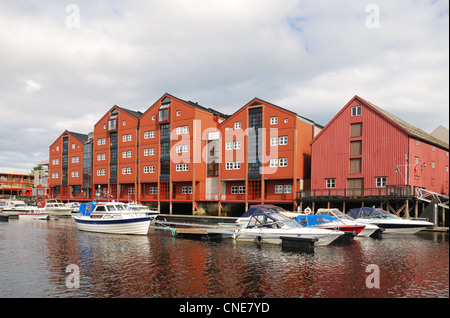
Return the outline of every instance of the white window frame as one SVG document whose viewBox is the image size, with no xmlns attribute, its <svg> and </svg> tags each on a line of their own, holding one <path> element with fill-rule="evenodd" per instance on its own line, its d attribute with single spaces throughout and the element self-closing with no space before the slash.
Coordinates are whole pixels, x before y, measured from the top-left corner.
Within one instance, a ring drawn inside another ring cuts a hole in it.
<svg viewBox="0 0 450 318">
<path fill-rule="evenodd" d="M 271 137 L 270 140 L 270 146 L 278 146 L 278 137 Z"/>
<path fill-rule="evenodd" d="M 351 108 L 351 115 L 352 117 L 361 116 L 362 112 L 362 106 L 356 106 Z"/>
<path fill-rule="evenodd" d="M 386 187 L 387 183 L 387 177 L 383 176 L 385 177 L 376 177 L 376 187 L 379 188 Z"/>
<path fill-rule="evenodd" d="M 283 193 L 283 185 L 275 185 L 275 194 L 279 194 Z"/>
<path fill-rule="evenodd" d="M 278 117 L 276 116 L 272 117 L 270 117 L 270 125 L 274 125 L 278 124 Z"/>
<path fill-rule="evenodd" d="M 279 161 L 279 167 L 287 167 L 288 165 L 288 159 L 286 158 L 280 158 Z"/>
<path fill-rule="evenodd" d="M 334 178 L 330 178 L 326 179 L 326 188 L 328 189 L 335 188 L 336 186 L 336 179 Z"/>
</svg>

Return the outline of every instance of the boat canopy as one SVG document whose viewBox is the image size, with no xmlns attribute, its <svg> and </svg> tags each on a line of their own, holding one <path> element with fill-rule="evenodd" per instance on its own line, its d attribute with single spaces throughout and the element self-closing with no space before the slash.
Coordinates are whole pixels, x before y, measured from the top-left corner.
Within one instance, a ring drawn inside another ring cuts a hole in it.
<svg viewBox="0 0 450 318">
<path fill-rule="evenodd" d="M 283 215 L 277 211 L 261 210 L 254 212 L 251 216 L 246 228 L 250 229 L 251 228 L 280 228 L 284 226 L 293 227 L 300 227 L 300 225 L 291 219 Z"/>
<path fill-rule="evenodd" d="M 84 216 L 90 216 L 92 212 L 95 208 L 96 206 L 95 202 L 89 202 L 85 203 L 82 203 L 80 206 L 78 213 Z"/>
<path fill-rule="evenodd" d="M 301 225 L 304 226 L 312 226 L 319 225 L 337 220 L 339 219 L 333 217 L 329 215 L 314 215 L 308 214 L 310 215 L 301 215 L 297 216 L 295 220 Z"/>
<path fill-rule="evenodd" d="M 254 213 L 265 212 L 277 212 L 286 211 L 282 208 L 274 205 L 269 205 L 261 204 L 259 205 L 253 205 L 240 217 L 244 218 L 247 217 L 251 217 Z"/>
<path fill-rule="evenodd" d="M 364 207 L 360 208 L 350 209 L 346 214 L 355 219 L 360 218 L 397 218 L 397 216 L 386 211 L 378 208 L 366 207 Z"/>
</svg>

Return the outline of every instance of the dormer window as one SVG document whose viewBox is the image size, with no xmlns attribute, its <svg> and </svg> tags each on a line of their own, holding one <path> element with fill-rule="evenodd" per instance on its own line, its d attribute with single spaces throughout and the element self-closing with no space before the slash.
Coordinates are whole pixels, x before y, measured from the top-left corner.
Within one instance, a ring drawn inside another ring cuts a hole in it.
<svg viewBox="0 0 450 318">
<path fill-rule="evenodd" d="M 159 120 L 158 118 L 159 123 L 166 122 L 167 122 L 170 120 L 169 115 L 169 111 L 171 103 L 171 99 L 167 97 L 162 100 L 158 115 L 159 115 Z"/>
<path fill-rule="evenodd" d="M 117 118 L 119 113 L 118 109 L 115 109 L 111 111 L 111 116 L 108 121 L 108 131 L 113 131 L 117 130 Z"/>
</svg>

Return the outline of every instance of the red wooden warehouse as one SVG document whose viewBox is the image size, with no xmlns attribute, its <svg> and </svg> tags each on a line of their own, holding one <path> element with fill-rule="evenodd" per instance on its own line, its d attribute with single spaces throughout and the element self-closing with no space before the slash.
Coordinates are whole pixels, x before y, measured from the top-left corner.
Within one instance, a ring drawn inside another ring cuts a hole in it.
<svg viewBox="0 0 450 318">
<path fill-rule="evenodd" d="M 344 197 L 361 196 L 389 196 L 391 191 L 402 191 L 405 196 L 412 195 L 415 188 L 423 188 L 438 193 L 449 195 L 449 171 L 448 144 L 413 126 L 375 105 L 355 95 L 345 106 L 325 127 L 311 142 L 312 155 L 311 172 L 311 191 L 301 195 L 314 197 L 327 196 L 340 196 Z"/>
</svg>

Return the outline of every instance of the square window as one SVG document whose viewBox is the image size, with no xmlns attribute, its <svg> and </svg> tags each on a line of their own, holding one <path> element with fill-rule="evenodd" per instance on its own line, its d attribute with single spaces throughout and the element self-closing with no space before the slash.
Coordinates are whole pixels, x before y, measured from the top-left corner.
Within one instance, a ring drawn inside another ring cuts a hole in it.
<svg viewBox="0 0 450 318">
<path fill-rule="evenodd" d="M 336 179 L 326 179 L 326 188 L 335 188 L 335 185 Z"/>
<path fill-rule="evenodd" d="M 284 185 L 284 193 L 292 193 L 292 186 L 290 185 Z"/>
<path fill-rule="evenodd" d="M 382 187 L 386 187 L 387 177 L 377 177 L 376 180 L 376 186 L 377 188 Z"/>
<path fill-rule="evenodd" d="M 270 125 L 273 125 L 278 124 L 278 117 L 274 116 L 276 117 L 271 117 L 270 120 Z"/>
<path fill-rule="evenodd" d="M 362 107 L 360 106 L 355 106 L 357 107 L 352 107 L 351 110 L 351 115 L 354 116 L 360 116 L 362 112 Z"/>
<path fill-rule="evenodd" d="M 280 194 L 283 193 L 283 185 L 275 185 L 275 192 L 276 194 Z"/>
</svg>

